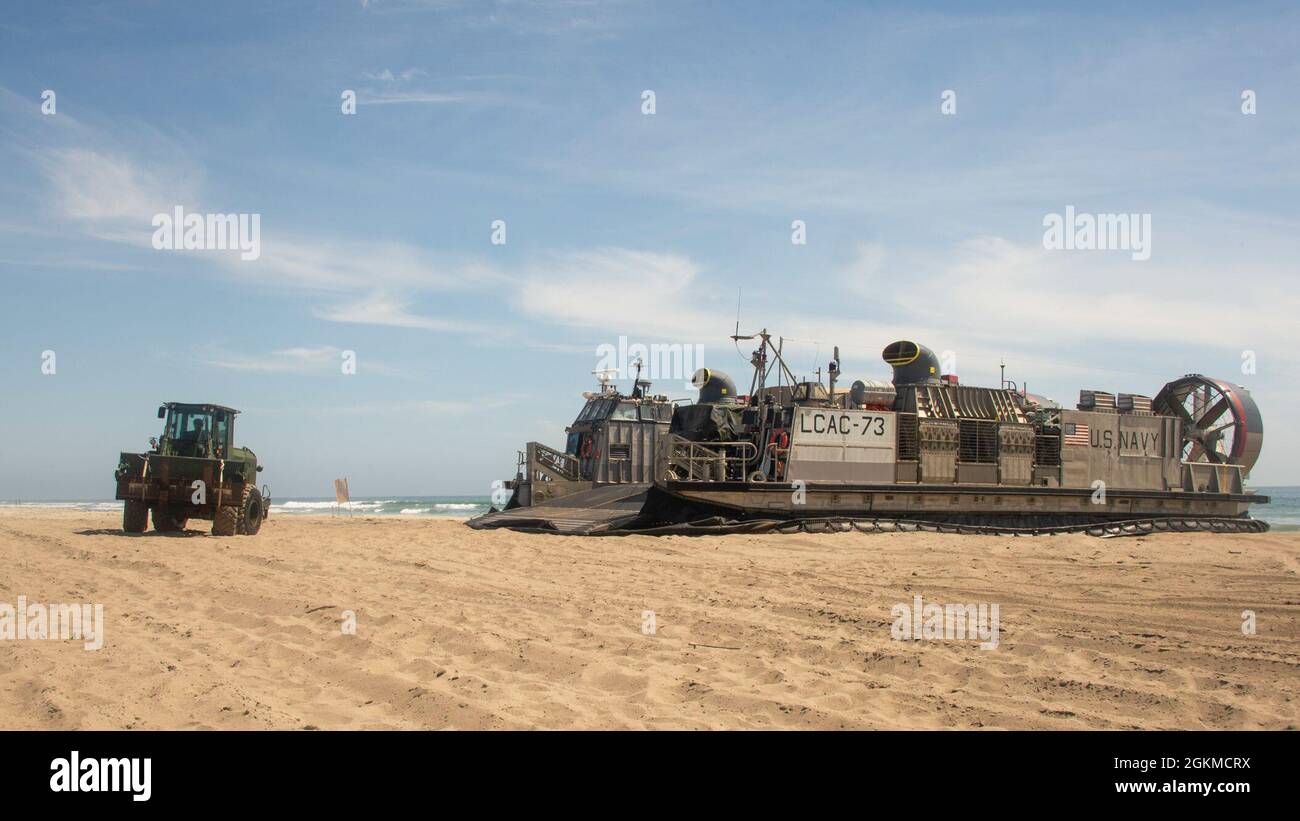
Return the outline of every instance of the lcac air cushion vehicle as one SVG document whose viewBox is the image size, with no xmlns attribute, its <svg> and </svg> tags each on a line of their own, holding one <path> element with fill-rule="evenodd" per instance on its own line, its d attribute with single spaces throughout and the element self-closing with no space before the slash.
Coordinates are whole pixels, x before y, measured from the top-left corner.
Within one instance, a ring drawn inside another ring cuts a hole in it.
<svg viewBox="0 0 1300 821">
<path fill-rule="evenodd" d="M 913 341 L 892 342 L 881 354 L 893 371 L 891 380 L 861 380 L 841 389 L 838 350 L 828 370 L 830 384 L 797 380 L 782 358 L 782 346 L 765 331 L 732 339 L 759 341 L 750 359 L 755 373 L 746 393 L 723 373 L 704 369 L 697 373 L 698 402 L 675 408 L 669 430 L 657 438 L 650 487 L 596 487 L 564 499 L 565 510 L 549 505 L 484 515 L 470 525 L 582 533 L 758 531 L 762 530 L 945 529 L 969 532 L 1045 533 L 1079 530 L 1100 535 L 1127 535 L 1155 530 L 1260 531 L 1268 526 L 1248 516 L 1249 505 L 1269 502 L 1244 486 L 1262 444 L 1262 419 L 1247 389 L 1223 380 L 1191 374 L 1164 385 L 1153 400 L 1143 395 L 1084 390 L 1071 410 L 1005 382 L 999 389 L 962 385 L 955 375 L 941 373 L 938 357 Z"/>
<path fill-rule="evenodd" d="M 151 438 L 152 449 L 145 453 L 121 453 L 115 476 L 117 485 L 115 498 L 124 502 L 123 529 L 131 534 L 145 532 L 151 514 L 155 531 L 172 532 L 183 530 L 190 519 L 211 519 L 213 536 L 256 535 L 270 510 L 270 491 L 257 489 L 257 474 L 262 470 L 252 449 L 234 446 L 234 423 L 238 410 L 220 405 L 167 402 L 158 409 L 158 419 L 165 419 L 161 437 Z"/>
</svg>

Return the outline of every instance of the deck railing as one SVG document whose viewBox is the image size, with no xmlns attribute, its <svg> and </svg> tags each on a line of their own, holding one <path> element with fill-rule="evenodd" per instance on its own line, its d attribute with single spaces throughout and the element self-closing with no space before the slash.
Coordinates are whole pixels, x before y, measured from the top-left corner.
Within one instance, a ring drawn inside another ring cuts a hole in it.
<svg viewBox="0 0 1300 821">
<path fill-rule="evenodd" d="M 520 471 L 529 481 L 545 481 L 557 479 L 576 480 L 580 479 L 580 464 L 578 458 L 570 454 L 559 451 L 537 442 L 528 442 L 526 452 L 520 454 Z"/>
<path fill-rule="evenodd" d="M 758 452 L 756 446 L 749 441 L 699 443 L 675 436 L 668 440 L 667 469 L 677 479 L 685 481 L 715 481 L 742 480 L 745 476 L 745 467 L 754 461 Z"/>
</svg>

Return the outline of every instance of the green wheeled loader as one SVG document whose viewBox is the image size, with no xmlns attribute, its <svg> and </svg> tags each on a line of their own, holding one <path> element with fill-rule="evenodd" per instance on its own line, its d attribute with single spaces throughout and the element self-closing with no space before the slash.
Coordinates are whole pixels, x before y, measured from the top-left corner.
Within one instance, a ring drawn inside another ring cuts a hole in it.
<svg viewBox="0 0 1300 821">
<path fill-rule="evenodd" d="M 251 449 L 234 446 L 234 420 L 239 411 L 222 405 L 167 402 L 158 409 L 158 418 L 165 420 L 161 437 L 150 438 L 151 449 L 145 453 L 121 453 L 116 473 L 116 499 L 124 501 L 123 530 L 129 533 L 143 533 L 151 516 L 156 532 L 180 532 L 191 519 L 211 519 L 213 536 L 256 535 L 268 514 L 271 501 L 268 487 L 258 488 L 257 475 L 262 469 Z"/>
</svg>

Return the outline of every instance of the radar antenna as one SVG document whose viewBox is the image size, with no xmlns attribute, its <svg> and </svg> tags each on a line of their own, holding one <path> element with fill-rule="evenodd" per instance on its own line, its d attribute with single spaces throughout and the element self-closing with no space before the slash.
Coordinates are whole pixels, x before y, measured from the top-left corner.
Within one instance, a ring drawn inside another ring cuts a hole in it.
<svg viewBox="0 0 1300 821">
<path fill-rule="evenodd" d="M 794 385 L 797 381 L 784 360 L 782 353 L 784 339 L 779 339 L 775 346 L 771 341 L 771 335 L 766 328 L 758 332 L 742 336 L 737 325 L 737 333 L 730 337 L 736 342 L 756 339 L 760 340 L 759 346 L 753 353 L 750 360 L 755 372 L 751 387 L 751 396 L 759 396 L 766 387 L 768 378 L 774 368 L 780 368 L 777 372 L 777 385 L 780 386 L 783 376 L 789 385 Z"/>
<path fill-rule="evenodd" d="M 592 370 L 592 375 L 596 377 L 600 387 L 599 394 L 609 393 L 612 389 L 610 382 L 618 376 L 618 369 L 614 368 Z"/>
</svg>

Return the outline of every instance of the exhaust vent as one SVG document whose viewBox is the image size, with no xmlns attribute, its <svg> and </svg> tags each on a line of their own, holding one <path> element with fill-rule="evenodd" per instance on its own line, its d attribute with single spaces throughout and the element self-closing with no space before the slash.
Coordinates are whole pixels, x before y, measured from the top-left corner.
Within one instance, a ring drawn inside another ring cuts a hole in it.
<svg viewBox="0 0 1300 821">
<path fill-rule="evenodd" d="M 882 359 L 894 368 L 893 382 L 895 386 L 913 384 L 938 384 L 940 380 L 938 357 L 929 349 L 911 341 L 900 341 L 889 344 L 882 352 Z"/>
<path fill-rule="evenodd" d="M 723 372 L 706 368 L 701 368 L 695 372 L 691 383 L 699 390 L 699 404 L 725 403 L 737 401 L 737 391 L 735 383 L 730 376 Z"/>
</svg>

